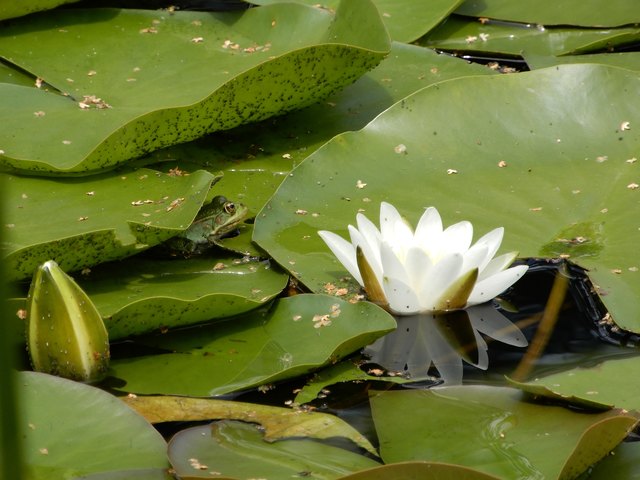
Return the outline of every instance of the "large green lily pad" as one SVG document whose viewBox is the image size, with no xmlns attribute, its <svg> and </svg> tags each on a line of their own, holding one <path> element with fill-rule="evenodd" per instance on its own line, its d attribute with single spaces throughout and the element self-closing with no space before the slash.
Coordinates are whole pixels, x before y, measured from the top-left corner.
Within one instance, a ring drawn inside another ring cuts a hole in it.
<svg viewBox="0 0 640 480">
<path fill-rule="evenodd" d="M 2 253 L 8 263 L 11 280 L 29 278 L 38 265 L 53 258 L 67 273 L 108 261 L 127 257 L 161 242 L 188 228 L 207 196 L 214 176 L 202 169 L 188 176 L 174 176 L 147 169 L 112 174 L 105 174 L 82 179 L 57 179 L 6 175 L 6 222 L 3 226 L 8 241 L 3 245 Z"/>
<path fill-rule="evenodd" d="M 566 65 L 515 75 L 461 78 L 427 87 L 394 105 L 359 132 L 340 134 L 304 161 L 292 172 L 256 219 L 253 240 L 313 291 L 322 291 L 326 283 L 337 283 L 347 274 L 318 236 L 317 230 L 330 230 L 347 237 L 347 224 L 354 224 L 357 211 L 378 223 L 380 201 L 392 202 L 414 225 L 427 206 L 437 206 L 446 225 L 465 219 L 473 222 L 477 237 L 501 225 L 506 229 L 503 251 L 518 250 L 523 257 L 566 257 L 586 268 L 614 321 L 624 328 L 640 331 L 640 319 L 634 302 L 640 294 L 640 278 L 636 252 L 640 231 L 635 212 L 640 204 L 640 171 L 635 157 L 640 148 L 640 113 L 628 99 L 640 94 L 640 78 L 632 71 L 598 65 Z"/>
<path fill-rule="evenodd" d="M 241 314 L 257 308 L 271 300 L 285 288 L 289 277 L 275 266 L 271 267 L 268 262 L 243 261 L 227 255 L 205 255 L 198 258 L 182 259 L 140 258 L 140 256 L 98 267 L 85 277 L 77 279 L 81 286 L 89 294 L 105 321 L 111 340 L 157 331 L 171 329 L 210 320 L 216 320 Z"/>
<path fill-rule="evenodd" d="M 505 56 L 517 56 L 525 54 L 556 55 L 572 54 L 613 49 L 621 45 L 637 41 L 640 37 L 640 29 L 634 26 L 612 29 L 557 27 L 543 28 L 534 24 L 505 24 L 501 22 L 485 22 L 473 21 L 453 14 L 446 22 L 418 41 L 420 44 L 428 47 L 456 51 L 473 52 L 477 54 Z"/>
<path fill-rule="evenodd" d="M 339 478 L 349 473 L 378 466 L 378 462 L 353 452 L 308 439 L 283 440 L 275 443 L 267 443 L 262 438 L 262 434 L 255 425 L 238 422 L 223 421 L 212 424 L 183 430 L 173 437 L 169 445 L 169 458 L 176 473 L 182 477 L 197 478 L 213 478 L 223 476 L 222 478 L 291 478 L 300 477 L 329 480 Z"/>
<path fill-rule="evenodd" d="M 569 63 L 591 63 L 602 64 L 626 68 L 631 70 L 640 71 L 640 52 L 626 52 L 622 53 L 609 53 L 561 56 L 559 57 L 544 55 L 525 55 L 525 59 L 529 68 L 533 69 L 544 68 L 557 65 Z"/>
<path fill-rule="evenodd" d="M 384 110 L 408 95 L 428 85 L 458 77 L 476 75 L 491 75 L 496 73 L 488 68 L 446 55 L 441 55 L 430 49 L 393 42 L 391 52 L 377 67 L 337 94 L 304 109 L 258 123 L 239 127 L 194 141 L 160 150 L 148 156 L 145 160 L 162 163 L 153 166 L 166 170 L 179 166 L 186 171 L 204 168 L 212 172 L 224 171 L 224 175 L 211 195 L 223 194 L 232 200 L 244 202 L 253 216 L 258 213 L 293 167 L 337 134 L 362 128 Z M 257 255 L 262 254 L 250 240 L 250 235 L 239 235 L 224 244 L 229 247 Z"/>
<path fill-rule="evenodd" d="M 165 335 L 140 339 L 143 344 L 163 349 L 169 353 L 122 359 L 112 361 L 112 376 L 127 383 L 120 388 L 128 392 L 174 394 L 196 396 L 217 395 L 296 377 L 336 362 L 396 327 L 393 317 L 375 305 L 364 302 L 354 304 L 326 295 L 310 295 L 306 294 L 278 300 L 270 309 L 252 313 L 196 330 L 184 330 Z"/>
<path fill-rule="evenodd" d="M 427 2 L 420 0 L 372 0 L 378 9 L 392 39 L 401 42 L 411 43 L 426 33 L 442 21 L 464 1 L 462 0 L 431 0 Z M 320 3 L 316 0 L 293 0 L 294 2 L 324 8 L 333 9 L 339 4 L 339 0 L 329 0 Z M 284 3 L 283 0 L 251 0 L 251 3 L 262 5 L 277 3 Z"/>
<path fill-rule="evenodd" d="M 68 3 L 72 3 L 79 0 L 23 0 L 15 2 L 10 0 L 2 0 L 0 3 L 0 20 L 26 15 L 31 13 L 49 9 Z"/>
<path fill-rule="evenodd" d="M 525 478 L 549 480 L 575 478 L 607 454 L 622 441 L 637 422 L 637 418 L 623 411 L 617 410 L 597 414 L 581 413 L 557 406 L 545 406 L 521 401 L 521 391 L 507 388 L 479 386 L 448 387 L 419 391 L 391 391 L 372 396 L 371 403 L 373 417 L 380 442 L 380 453 L 385 463 L 421 460 L 450 463 L 468 466 L 504 479 Z"/>
<path fill-rule="evenodd" d="M 48 173 L 77 173 L 108 168 L 162 147 L 190 140 L 211 132 L 258 120 L 308 105 L 351 83 L 380 62 L 389 49 L 389 41 L 376 9 L 369 0 L 352 0 L 341 3 L 335 14 L 302 5 L 273 5 L 240 12 L 211 13 L 93 9 L 68 9 L 14 20 L 4 27 L 0 36 L 0 57 L 42 79 L 65 96 L 48 89 L 0 83 L 0 118 L 12 127 L 0 131 L 0 166 L 7 169 Z M 358 17 L 357 27 L 349 20 Z M 38 142 L 32 141 L 38 131 Z"/>
<path fill-rule="evenodd" d="M 578 25 L 591 27 L 598 26 L 616 26 L 636 23 L 640 22 L 640 15 L 633 0 L 566 0 L 559 2 L 552 0 L 539 0 L 535 2 L 515 2 L 511 0 L 466 0 L 455 13 L 466 15 L 527 23 L 536 23 L 544 25 Z"/>
<path fill-rule="evenodd" d="M 24 437 L 24 452 L 29 480 L 60 478 L 73 478 L 80 475 L 129 469 L 166 468 L 168 464 L 166 457 L 166 443 L 157 431 L 143 418 L 115 397 L 99 389 L 57 377 L 35 372 L 20 372 L 18 376 L 21 405 L 20 424 Z"/>
<path fill-rule="evenodd" d="M 576 403 L 592 402 L 624 409 L 640 411 L 640 387 L 635 380 L 640 373 L 640 357 L 630 358 L 606 361 L 593 367 L 576 368 L 537 379 L 524 384 L 516 384 L 518 388 L 542 397 L 547 397 L 551 399 L 562 398 L 573 398 Z"/>
</svg>

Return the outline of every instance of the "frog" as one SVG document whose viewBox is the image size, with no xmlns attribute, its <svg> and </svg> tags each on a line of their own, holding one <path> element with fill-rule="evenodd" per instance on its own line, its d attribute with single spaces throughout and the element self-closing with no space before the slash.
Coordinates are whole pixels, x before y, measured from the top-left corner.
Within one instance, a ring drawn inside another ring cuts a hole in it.
<svg viewBox="0 0 640 480">
<path fill-rule="evenodd" d="M 199 255 L 205 252 L 214 245 L 221 246 L 220 239 L 233 232 L 248 215 L 248 208 L 241 203 L 229 201 L 225 196 L 218 195 L 209 203 L 201 208 L 191 225 L 182 233 L 167 240 L 163 246 L 165 251 L 169 252 L 171 256 L 182 256 L 186 258 L 195 255 Z"/>
</svg>

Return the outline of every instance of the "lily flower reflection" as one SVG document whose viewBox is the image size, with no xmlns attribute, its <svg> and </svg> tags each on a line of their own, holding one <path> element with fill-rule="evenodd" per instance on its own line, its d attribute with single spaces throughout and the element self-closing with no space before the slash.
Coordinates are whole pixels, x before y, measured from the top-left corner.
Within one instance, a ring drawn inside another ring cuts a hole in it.
<svg viewBox="0 0 640 480">
<path fill-rule="evenodd" d="M 487 304 L 449 313 L 425 314 L 398 318 L 398 328 L 365 349 L 364 354 L 371 356 L 371 361 L 380 365 L 388 370 L 407 373 L 411 378 L 420 379 L 427 377 L 432 363 L 446 385 L 462 384 L 463 360 L 469 364 L 483 370 L 488 368 L 488 346 L 481 333 L 503 343 L 519 347 L 525 347 L 529 344 L 520 329 L 491 305 Z"/>
<path fill-rule="evenodd" d="M 419 313 L 448 311 L 462 309 L 489 301 L 515 283 L 526 271 L 528 267 L 524 265 L 508 268 L 518 255 L 516 251 L 493 258 L 501 244 L 504 232 L 504 228 L 496 228 L 479 239 L 472 245 L 473 228 L 470 222 L 463 221 L 443 229 L 441 218 L 435 207 L 427 208 L 419 221 L 415 232 L 401 216 L 395 207 L 382 201 L 380 212 L 380 230 L 364 214 L 358 213 L 356 219 L 358 228 L 348 225 L 351 243 L 330 231 L 318 231 L 319 234 L 337 258 L 365 290 L 369 299 L 397 315 L 414 315 Z"/>
</svg>

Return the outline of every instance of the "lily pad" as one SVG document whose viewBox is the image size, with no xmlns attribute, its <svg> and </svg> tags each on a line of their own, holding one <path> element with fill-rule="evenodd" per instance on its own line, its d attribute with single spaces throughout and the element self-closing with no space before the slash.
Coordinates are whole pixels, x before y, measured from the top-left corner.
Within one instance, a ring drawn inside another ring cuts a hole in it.
<svg viewBox="0 0 640 480">
<path fill-rule="evenodd" d="M 610 360 L 592 367 L 586 367 L 576 368 L 541 378 L 523 384 L 513 383 L 516 387 L 539 396 L 554 399 L 572 399 L 577 405 L 594 404 L 640 411 L 640 391 L 636 382 L 632 380 L 640 373 L 640 358 L 636 357 L 622 359 Z"/>
<path fill-rule="evenodd" d="M 339 383 L 350 382 L 377 381 L 400 384 L 422 380 L 414 378 L 410 379 L 399 375 L 385 375 L 383 370 L 379 369 L 372 369 L 365 371 L 357 366 L 354 362 L 344 361 L 332 366 L 328 367 L 317 373 L 313 377 L 296 395 L 295 399 L 295 403 L 300 404 L 305 404 L 317 399 L 324 392 L 331 389 L 330 387 Z"/>
<path fill-rule="evenodd" d="M 241 314 L 257 308 L 271 300 L 285 288 L 289 277 L 278 268 L 270 266 L 268 262 L 242 261 L 226 255 L 184 259 L 133 258 L 99 267 L 78 281 L 89 295 L 104 318 L 111 340 L 162 330 L 162 331 L 210 320 L 216 320 Z"/>
<path fill-rule="evenodd" d="M 166 443 L 157 431 L 145 420 L 115 397 L 99 389 L 61 378 L 40 373 L 22 372 L 18 374 L 21 399 L 21 427 L 24 434 L 24 451 L 29 479 L 73 478 L 80 475 L 129 469 L 167 468 Z"/>
<path fill-rule="evenodd" d="M 525 59 L 529 68 L 536 69 L 549 67 L 561 64 L 574 63 L 594 63 L 615 66 L 636 71 L 640 71 L 640 52 L 615 53 L 578 55 L 567 55 L 558 57 L 545 55 L 525 55 Z"/>
<path fill-rule="evenodd" d="M 488 68 L 417 46 L 393 42 L 391 52 L 374 70 L 364 75 L 354 84 L 323 101 L 301 110 L 255 124 L 247 125 L 155 152 L 144 159 L 146 163 L 155 162 L 153 167 L 167 171 L 178 166 L 188 172 L 203 168 L 213 172 L 224 171 L 224 176 L 216 185 L 213 195 L 222 194 L 233 200 L 244 202 L 252 214 L 256 215 L 277 189 L 293 167 L 336 135 L 345 131 L 360 129 L 391 105 L 425 86 L 463 76 L 497 74 Z M 250 235 L 241 235 L 225 242 L 225 246 L 260 257 L 264 252 L 251 243 Z"/>
<path fill-rule="evenodd" d="M 308 439 L 285 440 L 274 443 L 266 443 L 262 438 L 262 434 L 255 426 L 240 422 L 224 421 L 208 425 L 183 430 L 174 436 L 169 445 L 169 457 L 173 467 L 178 475 L 193 478 L 209 478 L 213 476 L 225 478 L 293 478 L 299 476 L 314 479 L 336 479 L 352 472 L 378 466 L 377 462 L 359 454 Z"/>
<path fill-rule="evenodd" d="M 379 63 L 389 50 L 389 42 L 376 9 L 368 0 L 352 0 L 341 3 L 335 14 L 302 5 L 274 5 L 237 12 L 211 13 L 100 9 L 68 9 L 11 21 L 0 35 L 0 57 L 44 80 L 67 97 L 47 90 L 0 83 L 0 117 L 13 126 L 0 132 L 0 165 L 5 169 L 50 173 L 81 173 L 109 168 L 159 148 L 194 139 L 211 132 L 262 119 L 311 104 L 349 84 Z M 39 142 L 33 142 L 34 131 L 39 132 Z M 357 27 L 349 20 L 358 17 Z"/>
<path fill-rule="evenodd" d="M 3 1 L 0 5 L 0 20 L 8 19 L 30 14 L 39 11 L 51 9 L 64 4 L 77 2 L 79 0 L 22 0 L 18 2 Z"/>
<path fill-rule="evenodd" d="M 431 0 L 427 2 L 420 0 L 372 0 L 376 6 L 392 39 L 396 41 L 408 43 L 413 42 L 441 22 L 463 2 L 463 0 Z M 330 9 L 334 9 L 339 4 L 339 0 L 328 0 L 320 3 L 316 0 L 293 0 L 293 2 Z M 261 5 L 280 3 L 284 3 L 283 0 L 251 0 L 251 3 Z"/>
<path fill-rule="evenodd" d="M 640 442 L 625 442 L 612 451 L 611 455 L 605 458 L 594 467 L 589 477 L 589 480 L 608 480 L 612 478 L 617 478 L 631 480 L 636 480 L 640 479 Z"/>
<path fill-rule="evenodd" d="M 322 439 L 337 437 L 347 438 L 376 457 L 377 452 L 368 440 L 351 426 L 336 416 L 330 414 L 233 401 L 211 399 L 167 396 L 134 396 L 121 399 L 153 423 L 183 421 L 224 420 L 238 420 L 259 424 L 263 427 L 264 441 L 273 442 L 290 437 L 300 437 Z"/>
<path fill-rule="evenodd" d="M 633 0 L 566 0 L 561 3 L 551 0 L 540 0 L 534 3 L 514 2 L 510 0 L 466 0 L 458 9 L 456 13 L 463 15 L 494 18 L 502 20 L 514 21 L 526 23 L 536 23 L 544 25 L 578 25 L 591 27 L 627 25 L 640 22 L 640 13 L 634 7 Z"/>
<path fill-rule="evenodd" d="M 271 309 L 247 314 L 222 323 L 201 327 L 197 331 L 185 330 L 165 335 L 140 339 L 141 343 L 173 353 L 169 353 L 114 360 L 111 364 L 113 377 L 127 383 L 120 389 L 128 392 L 174 394 L 196 396 L 213 396 L 296 377 L 336 362 L 396 327 L 394 318 L 375 305 L 367 303 L 352 304 L 331 296 L 305 294 L 278 300 Z"/>
<path fill-rule="evenodd" d="M 640 234 L 634 212 L 640 203 L 640 174 L 635 156 L 640 148 L 640 133 L 631 126 L 640 123 L 640 115 L 627 98 L 640 94 L 640 78 L 629 70 L 597 65 L 565 65 L 514 75 L 461 78 L 427 87 L 395 104 L 360 131 L 337 136 L 301 163 L 290 175 L 255 220 L 254 241 L 313 291 L 323 291 L 324 284 L 338 284 L 347 273 L 316 234 L 318 230 L 330 230 L 348 238 L 346 225 L 354 223 L 358 211 L 377 223 L 381 201 L 391 202 L 414 224 L 427 206 L 437 206 L 446 225 L 470 219 L 478 236 L 502 225 L 506 232 L 502 250 L 518 251 L 522 257 L 566 256 L 587 270 L 613 320 L 624 329 L 640 331 L 640 320 L 634 304 L 640 292 L 636 248 Z"/>
<path fill-rule="evenodd" d="M 433 480 L 450 480 L 458 478 L 462 478 L 465 480 L 497 480 L 498 477 L 477 471 L 463 466 L 432 462 L 401 462 L 382 466 L 362 471 L 344 477 L 340 480 L 386 480 L 390 478 L 394 480 L 414 480 L 418 478 Z"/>
<path fill-rule="evenodd" d="M 607 454 L 624 439 L 637 422 L 637 417 L 618 410 L 595 414 L 578 412 L 555 406 L 544 406 L 521 401 L 521 394 L 518 390 L 500 387 L 466 386 L 437 388 L 424 391 L 391 391 L 372 396 L 371 403 L 373 416 L 380 442 L 380 452 L 385 463 L 421 460 L 460 464 L 505 479 L 521 478 L 542 479 L 575 478 Z"/>
<path fill-rule="evenodd" d="M 51 259 L 55 260 L 63 270 L 70 272 L 108 261 L 127 257 L 159 243 L 185 230 L 192 222 L 208 193 L 215 176 L 201 169 L 188 176 L 177 177 L 146 169 L 112 174 L 105 174 L 83 179 L 57 179 L 6 175 L 7 195 L 6 222 L 3 226 L 7 239 L 2 252 L 7 262 L 11 280 L 29 278 L 39 264 Z"/>
<path fill-rule="evenodd" d="M 504 56 L 537 55 L 563 55 L 614 49 L 619 46 L 636 41 L 640 38 L 640 29 L 633 26 L 624 28 L 608 29 L 557 27 L 543 27 L 533 24 L 506 24 L 502 22 L 482 21 L 471 21 L 467 18 L 452 14 L 445 23 L 420 39 L 418 43 L 428 47 L 454 51 L 473 52 L 479 54 Z"/>
</svg>

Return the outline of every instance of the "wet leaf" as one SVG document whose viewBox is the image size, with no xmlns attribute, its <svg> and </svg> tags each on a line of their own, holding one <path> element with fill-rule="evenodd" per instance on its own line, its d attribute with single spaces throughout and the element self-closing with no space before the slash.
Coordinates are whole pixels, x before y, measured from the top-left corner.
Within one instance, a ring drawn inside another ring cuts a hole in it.
<svg viewBox="0 0 640 480">
<path fill-rule="evenodd" d="M 640 38 L 640 29 L 634 26 L 611 29 L 579 28 L 562 26 L 556 27 L 543 27 L 532 23 L 518 24 L 505 24 L 501 22 L 471 21 L 467 18 L 453 15 L 446 22 L 419 40 L 419 44 L 429 47 L 486 56 L 519 56 L 524 55 L 555 56 L 615 49 L 620 46 L 636 41 Z"/>
<path fill-rule="evenodd" d="M 327 390 L 331 390 L 330 387 L 339 383 L 350 382 L 360 383 L 364 381 L 377 381 L 394 383 L 399 384 L 418 381 L 422 379 L 413 378 L 409 379 L 401 376 L 397 376 L 385 375 L 384 371 L 380 369 L 371 369 L 367 371 L 360 368 L 351 361 L 344 361 L 334 365 L 323 369 L 314 375 L 306 385 L 300 389 L 295 398 L 295 403 L 299 404 L 303 404 L 311 402 L 315 400 Z"/>
<path fill-rule="evenodd" d="M 179 12 L 103 9 L 66 9 L 14 20 L 4 27 L 0 42 L 0 56 L 19 69 L 24 69 L 66 95 L 51 90 L 0 83 L 0 117 L 13 126 L 0 132 L 0 167 L 23 171 L 57 173 L 79 173 L 107 169 L 162 147 L 191 140 L 212 132 L 259 120 L 311 104 L 349 84 L 379 63 L 389 50 L 389 44 L 376 9 L 368 0 L 352 0 L 341 4 L 334 15 L 326 11 L 298 5 L 275 5 L 238 12 Z M 359 18 L 358 29 L 349 21 L 353 17 Z M 34 132 L 38 132 L 39 142 L 32 142 Z"/>
<path fill-rule="evenodd" d="M 590 0 L 586 2 L 582 0 L 565 0 L 560 4 L 552 0 L 540 0 L 534 3 L 518 3 L 508 0 L 466 0 L 455 13 L 463 15 L 494 18 L 505 20 L 546 25 L 579 25 L 592 27 L 597 26 L 615 26 L 636 23 L 640 22 L 640 13 L 633 9 L 633 0 Z"/>
<path fill-rule="evenodd" d="M 104 174 L 82 179 L 58 179 L 7 175 L 6 218 L 5 230 L 8 240 L 2 252 L 6 259 L 12 279 L 30 278 L 37 266 L 48 260 L 55 260 L 65 272 L 71 272 L 112 260 L 124 258 L 163 241 L 186 229 L 191 223 L 207 195 L 214 176 L 202 170 L 180 177 L 162 174 L 153 170 L 142 169 L 116 174 Z"/>
<path fill-rule="evenodd" d="M 31 13 L 54 8 L 67 3 L 73 3 L 79 0 L 20 0 L 19 2 L 7 1 L 0 2 L 0 20 L 8 19 L 30 14 Z"/>
<path fill-rule="evenodd" d="M 637 417 L 619 410 L 602 413 L 583 413 L 556 406 L 544 406 L 521 401 L 521 392 L 514 389 L 480 386 L 438 388 L 425 391 L 391 391 L 372 396 L 371 403 L 373 416 L 380 442 L 380 452 L 385 463 L 421 460 L 459 464 L 505 479 L 521 477 L 546 479 L 575 478 L 621 442 L 637 422 Z"/>
<path fill-rule="evenodd" d="M 122 470 L 103 473 L 84 475 L 74 478 L 74 480 L 175 480 L 175 477 L 168 472 L 167 469 L 137 469 L 133 470 Z"/>
<path fill-rule="evenodd" d="M 408 462 L 394 463 L 358 472 L 341 478 L 341 480 L 386 480 L 391 478 L 394 480 L 413 480 L 418 478 L 422 478 L 432 480 L 450 480 L 458 478 L 466 480 L 496 480 L 498 477 L 486 474 L 463 466 L 432 462 L 423 462 L 414 461 Z"/>
<path fill-rule="evenodd" d="M 615 66 L 636 71 L 640 71 L 640 52 L 626 52 L 622 53 L 614 53 L 583 55 L 567 55 L 559 57 L 544 55 L 524 55 L 528 66 L 532 69 L 544 68 L 557 65 L 571 63 L 594 63 Z"/>
<path fill-rule="evenodd" d="M 393 42 L 391 54 L 376 68 L 359 79 L 356 83 L 324 101 L 296 112 L 252 125 L 243 126 L 195 141 L 157 151 L 148 157 L 148 161 L 161 161 L 153 166 L 167 170 L 179 165 L 187 171 L 205 168 L 212 172 L 224 171 L 224 176 L 216 185 L 215 194 L 221 193 L 232 199 L 244 202 L 253 215 L 257 214 L 295 165 L 319 148 L 334 136 L 345 131 L 360 129 L 395 102 L 423 87 L 462 76 L 479 75 L 491 75 L 495 73 L 488 68 L 446 55 L 440 55 L 429 49 Z M 257 255 L 265 254 L 251 242 L 250 233 L 225 241 L 225 246 Z"/>
<path fill-rule="evenodd" d="M 326 439 L 333 437 L 346 437 L 370 453 L 377 456 L 376 450 L 366 438 L 351 426 L 339 418 L 330 414 L 233 401 L 199 398 L 164 396 L 137 396 L 135 397 L 123 397 L 122 400 L 152 423 L 184 421 L 221 420 L 240 420 L 252 423 L 258 423 L 264 428 L 264 441 L 273 442 L 291 437 Z"/>
<path fill-rule="evenodd" d="M 464 1 L 462 0 L 431 0 L 427 2 L 420 0 L 373 0 L 392 39 L 396 41 L 408 43 L 415 41 L 442 21 Z M 339 0 L 330 0 L 319 3 L 315 0 L 292 0 L 298 3 L 332 9 L 339 5 Z M 278 3 L 283 3 L 283 0 L 251 0 L 251 3 L 262 5 Z"/>
<path fill-rule="evenodd" d="M 175 394 L 197 396 L 212 396 L 296 377 L 336 362 L 396 327 L 395 321 L 389 314 L 372 304 L 366 302 L 354 304 L 326 295 L 310 295 L 306 294 L 278 300 L 271 309 L 250 313 L 226 322 L 139 340 L 142 344 L 164 349 L 169 353 L 116 360 L 112 361 L 112 376 L 127 383 L 121 389 L 129 392 Z"/>
<path fill-rule="evenodd" d="M 529 382 L 520 384 L 514 383 L 516 387 L 542 397 L 554 399 L 558 398 L 568 400 L 578 405 L 584 405 L 595 404 L 595 406 L 614 407 L 640 411 L 640 389 L 633 379 L 640 374 L 640 358 L 634 356 L 629 358 L 609 360 L 592 367 L 585 366 L 572 369 L 533 380 Z"/>
<path fill-rule="evenodd" d="M 183 430 L 174 436 L 169 445 L 169 457 L 173 467 L 178 475 L 193 478 L 231 477 L 236 478 L 290 478 L 301 477 L 315 479 L 336 479 L 348 473 L 380 465 L 373 460 L 355 453 L 308 439 L 290 440 L 268 443 L 263 440 L 261 432 L 253 425 L 237 422 L 223 421 L 212 424 Z"/>
<path fill-rule="evenodd" d="M 606 457 L 594 467 L 589 477 L 589 480 L 608 480 L 612 478 L 616 478 L 632 480 L 636 480 L 640 479 L 640 443 L 636 442 L 626 442 L 621 444 Z"/>
<path fill-rule="evenodd" d="M 210 320 L 216 320 L 241 314 L 257 308 L 270 301 L 285 288 L 289 276 L 267 262 L 245 261 L 215 251 L 210 255 L 190 259 L 135 258 L 98 267 L 79 282 L 91 297 L 104 318 L 112 340 L 161 330 L 165 331 Z"/>
<path fill-rule="evenodd" d="M 635 155 L 640 147 L 640 131 L 632 126 L 640 122 L 637 110 L 628 101 L 629 95 L 640 95 L 640 80 L 632 71 L 597 65 L 567 65 L 514 75 L 460 78 L 424 88 L 392 106 L 362 130 L 339 135 L 299 164 L 256 218 L 253 240 L 279 262 L 301 281 L 316 292 L 328 283 L 349 287 L 356 282 L 340 283 L 347 273 L 317 236 L 317 230 L 329 230 L 347 237 L 347 224 L 353 224 L 359 211 L 377 223 L 381 201 L 391 202 L 413 224 L 430 204 L 438 208 L 446 225 L 465 219 L 474 223 L 476 238 L 499 225 L 506 228 L 501 251 L 519 251 L 522 257 L 566 257 L 585 268 L 613 319 L 621 328 L 640 331 L 634 300 L 640 295 L 640 277 L 635 253 L 640 234 L 634 214 L 640 202 L 640 175 Z M 295 214 L 299 210 L 314 212 L 315 216 Z M 366 182 L 366 188 L 357 188 L 357 181 Z"/>
<path fill-rule="evenodd" d="M 115 397 L 101 390 L 79 383 L 46 374 L 22 371 L 18 376 L 21 398 L 21 418 L 20 423 L 24 437 L 24 453 L 30 479 L 70 478 L 94 473 L 130 469 L 167 468 L 166 443 L 157 431 L 140 416 Z"/>
</svg>

